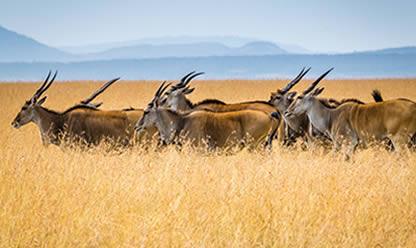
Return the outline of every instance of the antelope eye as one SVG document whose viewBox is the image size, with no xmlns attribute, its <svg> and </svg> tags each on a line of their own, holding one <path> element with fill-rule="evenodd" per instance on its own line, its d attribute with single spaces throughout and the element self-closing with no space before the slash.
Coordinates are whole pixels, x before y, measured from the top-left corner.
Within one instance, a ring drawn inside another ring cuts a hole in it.
<svg viewBox="0 0 416 248">
<path fill-rule="evenodd" d="M 299 100 L 303 99 L 303 96 L 298 96 L 298 99 L 301 99 Z"/>
</svg>

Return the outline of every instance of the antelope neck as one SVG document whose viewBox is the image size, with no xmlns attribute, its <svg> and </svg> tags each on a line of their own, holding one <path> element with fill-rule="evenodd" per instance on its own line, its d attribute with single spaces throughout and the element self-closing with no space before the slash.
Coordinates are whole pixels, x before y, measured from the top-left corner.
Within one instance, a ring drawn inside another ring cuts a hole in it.
<svg viewBox="0 0 416 248">
<path fill-rule="evenodd" d="M 313 100 L 311 106 L 307 109 L 306 113 L 313 126 L 320 131 L 320 132 L 325 133 L 331 128 L 331 121 L 329 121 L 333 118 L 334 112 L 334 110 L 330 109 L 320 102 L 317 98 L 313 98 Z"/>
<path fill-rule="evenodd" d="M 157 122 L 157 126 L 162 137 L 162 140 L 168 139 L 169 142 L 175 139 L 179 134 L 179 133 L 183 126 L 183 118 L 177 113 L 171 110 L 167 109 L 157 109 L 156 114 Z"/>
</svg>

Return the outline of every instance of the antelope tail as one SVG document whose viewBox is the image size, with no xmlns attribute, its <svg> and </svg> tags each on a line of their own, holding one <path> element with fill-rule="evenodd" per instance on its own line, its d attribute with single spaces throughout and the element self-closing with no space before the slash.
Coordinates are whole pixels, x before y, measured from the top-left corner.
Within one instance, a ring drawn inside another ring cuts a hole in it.
<svg viewBox="0 0 416 248">
<path fill-rule="evenodd" d="M 272 147 L 272 142 L 273 140 L 276 135 L 280 125 L 281 118 L 281 114 L 279 112 L 275 111 L 276 112 L 273 112 L 269 115 L 273 118 L 271 119 L 275 119 L 277 123 L 276 127 L 269 135 L 266 142 L 265 147 L 266 148 L 267 146 L 270 150 Z"/>
<path fill-rule="evenodd" d="M 381 92 L 379 90 L 375 89 L 374 89 L 371 94 L 375 102 L 382 102 L 383 100 L 382 95 L 381 97 Z"/>
</svg>

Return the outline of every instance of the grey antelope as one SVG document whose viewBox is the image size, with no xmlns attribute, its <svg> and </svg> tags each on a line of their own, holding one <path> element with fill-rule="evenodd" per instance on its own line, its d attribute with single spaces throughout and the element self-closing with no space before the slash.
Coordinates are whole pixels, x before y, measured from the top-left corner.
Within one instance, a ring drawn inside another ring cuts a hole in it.
<svg viewBox="0 0 416 248">
<path fill-rule="evenodd" d="M 79 104 L 72 107 L 62 112 L 57 112 L 41 106 L 46 101 L 46 96 L 38 100 L 41 96 L 52 84 L 56 78 L 57 72 L 49 82 L 51 73 L 49 72 L 48 76 L 40 87 L 34 94 L 23 106 L 11 124 L 13 127 L 18 128 L 33 121 L 39 128 L 43 144 L 46 146 L 50 144 L 61 145 L 63 137 L 68 141 L 79 141 L 88 144 L 97 144 L 106 139 L 110 139 L 115 141 L 120 144 L 128 144 L 134 135 L 134 126 L 137 121 L 142 115 L 143 110 L 119 111 L 101 111 L 95 108 L 101 104 L 89 104 L 93 99 L 110 85 L 119 79 L 119 77 L 108 82 L 99 90 Z"/>
<path fill-rule="evenodd" d="M 165 108 L 159 106 L 159 101 L 163 92 L 168 86 L 163 83 L 156 92 L 154 98 L 149 104 L 142 117 L 136 125 L 136 131 L 144 130 L 150 127 L 156 126 L 159 132 L 162 142 L 166 144 L 188 141 L 194 146 L 205 146 L 209 149 L 215 149 L 217 146 L 223 148 L 243 143 L 248 145 L 254 147 L 260 144 L 265 144 L 271 146 L 271 140 L 278 127 L 279 123 L 277 119 L 262 111 L 248 109 L 229 112 L 214 112 L 207 110 L 197 110 L 184 113 Z"/>
<path fill-rule="evenodd" d="M 285 142 L 293 142 L 298 136 L 306 138 L 306 143 L 310 146 L 311 142 L 317 137 L 323 137 L 326 141 L 328 137 L 324 135 L 311 125 L 309 119 L 306 114 L 294 116 L 294 115 L 288 117 L 284 116 L 285 124 L 287 123 L 287 128 L 285 132 L 286 138 Z M 299 82 L 302 77 L 310 70 L 310 68 L 305 72 L 301 71 L 301 73 L 283 89 L 279 89 L 271 94 L 270 102 L 277 107 L 283 114 L 292 103 L 297 92 L 295 91 L 289 92 L 290 89 Z M 319 101 L 329 108 L 335 108 L 344 103 L 349 102 L 354 102 L 359 104 L 363 104 L 365 103 L 355 98 L 349 98 L 338 101 L 331 98 L 319 98 Z M 332 68 L 323 74 L 308 87 L 302 94 L 306 94 L 314 89 L 316 86 L 327 74 L 334 69 Z M 373 89 L 372 95 L 375 102 L 381 102 L 383 100 L 379 91 Z"/>
<path fill-rule="evenodd" d="M 303 137 L 308 145 L 309 147 L 313 139 L 313 131 L 309 121 L 306 115 L 297 115 L 299 116 L 284 117 L 284 128 L 281 127 L 280 138 L 281 143 L 288 145 L 294 142 L 297 137 Z M 293 101 L 295 96 L 298 93 L 295 91 L 290 91 L 309 71 L 312 68 L 307 68 L 306 72 L 304 67 L 301 72 L 297 76 L 297 77 L 287 84 L 283 89 L 279 89 L 275 92 L 271 93 L 271 96 L 269 102 L 275 106 L 283 113 L 285 112 Z M 309 88 L 303 92 L 308 92 L 314 88 L 316 84 L 320 82 L 323 78 L 333 70 L 332 68 L 326 72 L 316 79 Z"/>
<path fill-rule="evenodd" d="M 310 120 L 313 126 L 330 137 L 333 143 L 335 150 L 342 148 L 348 148 L 345 152 L 347 159 L 354 152 L 359 142 L 365 144 L 373 139 L 382 140 L 386 138 L 390 139 L 395 149 L 400 150 L 408 144 L 412 135 L 416 132 L 416 103 L 407 99 L 398 99 L 367 104 L 360 104 L 352 102 L 344 103 L 334 109 L 325 106 L 317 97 L 325 88 L 318 88 L 308 93 L 300 95 L 296 99 L 284 114 L 287 117 L 306 114 Z"/>
</svg>

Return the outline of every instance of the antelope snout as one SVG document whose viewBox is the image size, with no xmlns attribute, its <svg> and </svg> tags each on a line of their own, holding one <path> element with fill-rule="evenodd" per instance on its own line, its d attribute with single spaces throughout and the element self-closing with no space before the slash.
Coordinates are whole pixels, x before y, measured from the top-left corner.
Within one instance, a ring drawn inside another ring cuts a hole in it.
<svg viewBox="0 0 416 248">
<path fill-rule="evenodd" d="M 289 111 L 285 111 L 284 114 L 285 117 L 289 117 L 293 115 L 293 113 Z"/>
<path fill-rule="evenodd" d="M 20 124 L 15 120 L 11 122 L 11 125 L 15 128 L 20 128 Z"/>
<path fill-rule="evenodd" d="M 280 113 L 276 112 L 273 112 L 269 115 L 272 117 L 279 120 L 281 117 Z"/>
<path fill-rule="evenodd" d="M 136 125 L 134 129 L 137 133 L 138 132 L 142 130 L 143 130 L 142 126 L 138 126 Z"/>
</svg>

